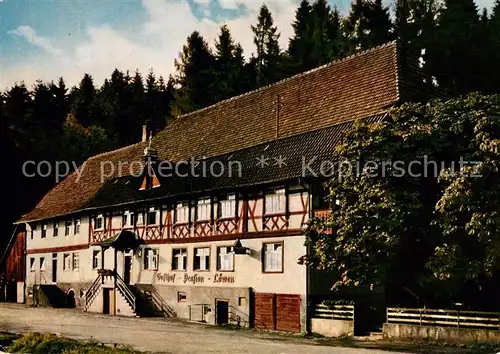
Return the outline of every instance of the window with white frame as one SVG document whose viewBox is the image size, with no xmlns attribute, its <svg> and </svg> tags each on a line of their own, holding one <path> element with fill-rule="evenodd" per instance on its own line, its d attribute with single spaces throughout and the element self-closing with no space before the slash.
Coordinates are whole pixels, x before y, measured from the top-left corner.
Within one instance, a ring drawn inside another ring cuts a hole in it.
<svg viewBox="0 0 500 354">
<path fill-rule="evenodd" d="M 197 220 L 210 220 L 211 218 L 211 199 L 209 198 L 202 198 L 204 199 L 199 199 L 197 203 Z"/>
<path fill-rule="evenodd" d="M 172 270 L 187 270 L 187 249 L 183 248 L 181 249 L 173 249 L 172 254 Z"/>
<path fill-rule="evenodd" d="M 60 221 L 54 221 L 53 226 L 53 237 L 57 237 L 58 236 L 59 222 Z"/>
<path fill-rule="evenodd" d="M 65 236 L 69 236 L 71 232 L 72 224 L 72 220 L 67 220 L 65 224 Z"/>
<path fill-rule="evenodd" d="M 263 245 L 263 272 L 283 272 L 283 243 L 267 243 Z"/>
<path fill-rule="evenodd" d="M 142 212 L 138 212 L 137 215 L 137 225 L 144 225 L 144 213 Z"/>
<path fill-rule="evenodd" d="M 150 225 L 157 225 L 158 223 L 158 210 L 154 207 L 150 207 L 147 213 L 147 224 Z"/>
<path fill-rule="evenodd" d="M 80 226 L 81 222 L 79 218 L 75 219 L 74 226 L 74 234 L 77 235 L 80 233 Z"/>
<path fill-rule="evenodd" d="M 189 206 L 187 202 L 182 202 L 184 203 L 178 203 L 176 207 L 175 214 L 175 223 L 188 223 L 189 221 Z"/>
<path fill-rule="evenodd" d="M 195 248 L 194 251 L 194 262 L 193 269 L 196 270 L 209 270 L 210 268 L 210 248 L 208 247 L 205 247 L 201 248 Z"/>
<path fill-rule="evenodd" d="M 285 189 L 276 189 L 270 193 L 265 195 L 265 213 L 268 214 L 285 213 L 286 205 L 286 196 Z"/>
<path fill-rule="evenodd" d="M 73 253 L 72 258 L 72 269 L 74 270 L 78 270 L 79 268 L 79 254 L 77 253 Z"/>
<path fill-rule="evenodd" d="M 46 268 L 45 257 L 40 257 L 39 262 L 40 267 L 40 271 L 45 271 Z"/>
<path fill-rule="evenodd" d="M 67 253 L 63 255 L 63 270 L 67 271 L 70 270 L 71 270 L 71 255 Z"/>
<path fill-rule="evenodd" d="M 36 263 L 35 258 L 31 257 L 30 260 L 30 272 L 35 272 L 36 268 Z"/>
<path fill-rule="evenodd" d="M 47 224 L 45 223 L 43 223 L 41 227 L 41 238 L 46 238 L 47 232 Z"/>
<path fill-rule="evenodd" d="M 144 251 L 144 269 L 154 270 L 158 269 L 158 249 L 146 248 Z"/>
<path fill-rule="evenodd" d="M 224 246 L 222 247 L 218 247 L 217 250 L 217 270 L 228 271 L 233 271 L 234 269 L 234 251 L 232 246 Z"/>
<path fill-rule="evenodd" d="M 92 266 L 93 264 L 93 269 L 97 269 L 101 268 L 101 251 L 99 250 L 93 250 L 93 261 Z"/>
<path fill-rule="evenodd" d="M 234 194 L 231 194 L 227 195 L 226 199 L 221 200 L 219 204 L 220 208 L 220 212 L 219 213 L 221 218 L 228 218 L 235 217 L 236 215 L 236 195 Z"/>
<path fill-rule="evenodd" d="M 100 214 L 95 218 L 94 225 L 95 230 L 102 230 L 104 227 L 104 218 L 102 214 Z"/>
<path fill-rule="evenodd" d="M 123 215 L 122 220 L 122 227 L 133 227 L 134 225 L 134 213 L 128 210 L 126 210 Z"/>
</svg>

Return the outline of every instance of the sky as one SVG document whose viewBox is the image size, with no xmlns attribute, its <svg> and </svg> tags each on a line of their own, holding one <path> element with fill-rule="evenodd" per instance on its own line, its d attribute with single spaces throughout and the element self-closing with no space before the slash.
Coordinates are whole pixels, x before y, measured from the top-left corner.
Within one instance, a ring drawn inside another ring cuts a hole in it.
<svg viewBox="0 0 500 354">
<path fill-rule="evenodd" d="M 174 71 L 174 62 L 190 34 L 195 30 L 199 31 L 213 48 L 221 24 L 227 24 L 236 40 L 242 44 L 246 59 L 254 52 L 253 37 L 250 26 L 256 23 L 257 13 L 264 0 L 0 0 L 0 92 L 22 80 L 29 86 L 39 79 L 45 81 L 55 81 L 62 76 L 68 85 L 76 85 L 86 72 L 91 74 L 98 85 L 116 68 L 133 72 L 137 70 L 145 75 L 151 67 L 159 75 L 167 76 Z M 300 0 L 275 0 L 266 1 L 280 33 L 280 46 L 285 49 L 292 34 L 291 23 Z M 330 4 L 338 7 L 341 12 L 347 13 L 351 0 L 329 0 Z M 476 0 L 479 7 L 491 8 L 493 0 Z"/>
</svg>

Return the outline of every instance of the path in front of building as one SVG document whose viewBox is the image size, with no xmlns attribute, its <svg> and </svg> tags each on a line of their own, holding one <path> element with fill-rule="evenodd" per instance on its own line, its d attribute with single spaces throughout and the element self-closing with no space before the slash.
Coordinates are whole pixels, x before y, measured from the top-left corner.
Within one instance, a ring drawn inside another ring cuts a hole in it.
<svg viewBox="0 0 500 354">
<path fill-rule="evenodd" d="M 244 330 L 222 330 L 214 326 L 193 324 L 174 319 L 127 318 L 84 313 L 80 310 L 72 309 L 33 308 L 23 305 L 0 303 L 0 330 L 18 333 L 35 332 L 50 332 L 66 337 L 81 340 L 93 340 L 104 343 L 115 343 L 130 346 L 138 350 L 162 353 L 252 353 L 321 354 L 325 353 L 356 354 L 382 352 L 368 349 L 338 347 L 315 345 L 312 341 L 280 335 Z"/>
</svg>

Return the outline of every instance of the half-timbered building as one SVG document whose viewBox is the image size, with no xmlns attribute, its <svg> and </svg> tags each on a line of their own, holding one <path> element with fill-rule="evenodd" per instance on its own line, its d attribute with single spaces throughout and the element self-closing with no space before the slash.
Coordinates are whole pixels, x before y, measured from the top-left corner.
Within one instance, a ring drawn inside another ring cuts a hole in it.
<svg viewBox="0 0 500 354">
<path fill-rule="evenodd" d="M 142 142 L 92 157 L 76 172 L 67 177 L 47 194 L 34 209 L 19 220 L 25 229 L 25 269 L 26 301 L 30 303 L 79 306 L 86 311 L 125 315 L 163 314 L 212 323 L 237 323 L 247 326 L 297 332 L 306 330 L 309 302 L 331 285 L 330 280 L 298 263 L 299 258 L 307 253 L 303 229 L 311 217 L 329 212 L 322 181 L 331 175 L 336 161 L 336 148 L 342 141 L 343 134 L 359 120 L 372 123 L 382 120 L 389 108 L 408 99 L 407 92 L 416 71 L 404 60 L 397 43 L 389 43 L 295 76 L 271 85 L 177 118 L 158 134 Z"/>
</svg>

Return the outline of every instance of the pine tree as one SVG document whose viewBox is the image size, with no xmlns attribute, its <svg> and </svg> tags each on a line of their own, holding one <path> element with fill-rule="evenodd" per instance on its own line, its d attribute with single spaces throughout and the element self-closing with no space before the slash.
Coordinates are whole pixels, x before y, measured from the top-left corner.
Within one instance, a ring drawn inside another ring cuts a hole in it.
<svg viewBox="0 0 500 354">
<path fill-rule="evenodd" d="M 479 16 L 477 7 L 473 0 L 447 0 L 441 10 L 436 31 L 429 49 L 427 60 L 431 74 L 435 77 L 439 86 L 451 95 L 461 94 L 482 89 L 484 77 L 484 69 L 485 55 L 480 34 Z"/>
<path fill-rule="evenodd" d="M 72 90 L 70 99 L 71 103 L 71 112 L 84 127 L 98 123 L 95 110 L 96 108 L 96 89 L 94 85 L 93 79 L 90 74 L 85 74 L 76 89 Z"/>
<path fill-rule="evenodd" d="M 201 35 L 195 31 L 187 38 L 187 44 L 183 46 L 182 52 L 180 54 L 180 58 L 175 60 L 176 74 L 176 84 L 180 86 L 176 94 L 176 105 L 179 111 L 185 113 L 211 105 L 215 102 L 212 96 L 208 93 L 211 85 L 214 80 L 215 59 L 209 48 L 207 43 Z"/>
<path fill-rule="evenodd" d="M 490 79 L 484 82 L 488 84 L 487 91 L 493 93 L 500 93 L 500 21 L 500 0 L 496 0 L 490 17 L 486 27 L 486 35 L 488 39 L 487 41 L 488 45 L 486 45 L 488 61 L 485 67 L 490 72 Z"/>
<path fill-rule="evenodd" d="M 389 14 L 388 8 L 383 6 L 382 0 L 357 0 L 351 4 L 350 14 L 345 21 L 345 26 L 346 34 L 350 41 L 350 52 L 362 49 L 367 49 L 388 42 L 393 38 L 392 33 L 392 23 Z"/>
<path fill-rule="evenodd" d="M 215 52 L 216 64 L 214 72 L 215 78 L 211 90 L 215 101 L 219 101 L 238 94 L 240 90 L 239 84 L 243 74 L 243 67 L 244 61 L 242 48 L 240 44 L 235 44 L 233 40 L 230 32 L 227 26 L 223 25 L 220 30 L 220 34 L 215 44 Z"/>
<path fill-rule="evenodd" d="M 254 34 L 254 43 L 257 49 L 256 53 L 255 62 L 257 76 L 256 81 L 258 86 L 266 85 L 275 82 L 281 78 L 280 66 L 282 60 L 278 40 L 280 35 L 278 32 L 273 20 L 272 15 L 268 8 L 265 4 L 261 6 L 258 18 L 258 22 L 256 26 L 250 26 Z"/>
<path fill-rule="evenodd" d="M 298 8 L 295 13 L 295 19 L 292 25 L 294 32 L 294 36 L 289 40 L 288 55 L 294 68 L 292 69 L 296 72 L 301 72 L 313 67 L 314 65 L 311 58 L 312 47 L 311 30 L 311 13 L 312 7 L 308 0 L 302 0 Z"/>
</svg>

